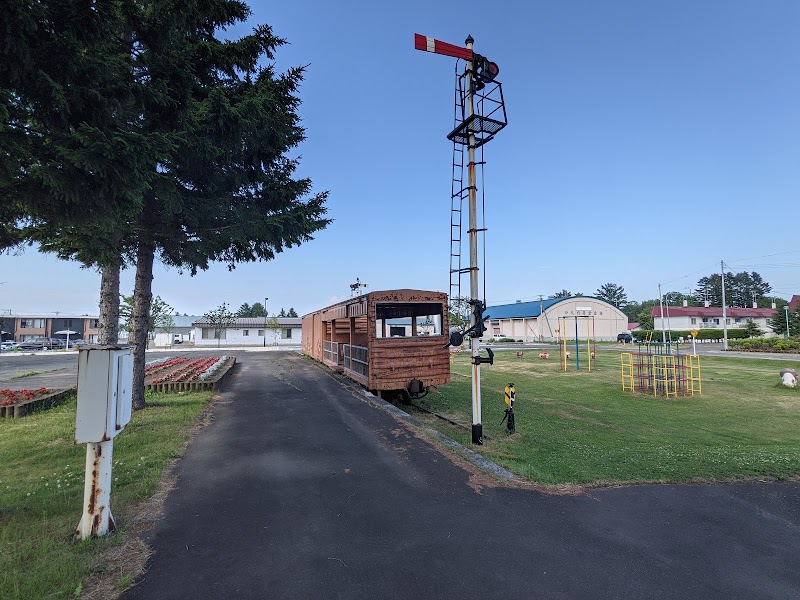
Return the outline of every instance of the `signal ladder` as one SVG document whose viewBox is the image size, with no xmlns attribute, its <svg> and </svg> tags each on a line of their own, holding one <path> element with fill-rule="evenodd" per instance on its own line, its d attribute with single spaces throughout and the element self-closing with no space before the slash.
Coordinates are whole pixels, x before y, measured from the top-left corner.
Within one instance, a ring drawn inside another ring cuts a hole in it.
<svg viewBox="0 0 800 600">
<path fill-rule="evenodd" d="M 451 185 L 450 260 L 450 300 L 461 297 L 461 275 L 470 272 L 469 259 L 466 266 L 462 260 L 462 247 L 464 228 L 464 200 L 468 201 L 471 190 L 468 179 L 468 145 L 470 132 L 475 136 L 475 148 L 480 150 L 480 158 L 476 157 L 475 168 L 484 165 L 482 146 L 493 139 L 495 134 L 507 125 L 507 120 L 501 86 L 499 82 L 492 82 L 486 85 L 473 79 L 474 115 L 468 115 L 466 105 L 468 95 L 466 90 L 467 70 L 459 74 L 459 61 L 456 63 L 456 81 L 454 99 L 454 128 L 448 137 L 453 143 L 452 179 Z M 483 208 L 478 217 L 477 229 L 478 235 L 486 232 Z M 485 238 L 480 238 L 479 245 L 485 247 Z M 483 190 L 482 168 L 480 186 Z"/>
</svg>

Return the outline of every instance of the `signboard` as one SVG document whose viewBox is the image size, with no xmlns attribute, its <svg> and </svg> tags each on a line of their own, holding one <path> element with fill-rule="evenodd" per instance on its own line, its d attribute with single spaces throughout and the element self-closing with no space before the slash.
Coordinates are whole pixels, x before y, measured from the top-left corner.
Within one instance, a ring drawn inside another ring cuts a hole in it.
<svg viewBox="0 0 800 600">
<path fill-rule="evenodd" d="M 695 329 L 694 329 L 690 332 L 693 338 L 696 338 L 698 334 L 698 331 Z"/>
</svg>

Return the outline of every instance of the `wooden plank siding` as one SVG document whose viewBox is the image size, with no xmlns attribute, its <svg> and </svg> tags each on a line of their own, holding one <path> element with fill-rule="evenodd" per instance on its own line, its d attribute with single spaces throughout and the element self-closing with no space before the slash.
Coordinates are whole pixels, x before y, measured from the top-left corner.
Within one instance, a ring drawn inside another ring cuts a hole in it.
<svg viewBox="0 0 800 600">
<path fill-rule="evenodd" d="M 450 382 L 450 360 L 448 351 L 441 347 L 447 342 L 438 336 L 431 337 L 413 337 L 377 339 L 370 347 L 369 389 L 404 389 L 412 379 L 416 378 L 422 381 L 425 386 L 446 384 Z"/>
<path fill-rule="evenodd" d="M 390 390 L 405 389 L 412 379 L 418 379 L 426 386 L 439 386 L 450 382 L 450 361 L 449 352 L 445 347 L 449 330 L 447 295 L 441 292 L 418 290 L 400 289 L 369 293 L 308 314 L 303 317 L 303 353 L 324 363 L 323 344 L 327 341 L 366 347 L 369 353 L 369 378 L 350 371 L 344 371 L 348 376 L 372 390 Z M 379 337 L 377 330 L 376 304 L 396 304 L 417 303 L 440 304 L 442 316 L 440 335 L 396 337 Z"/>
</svg>

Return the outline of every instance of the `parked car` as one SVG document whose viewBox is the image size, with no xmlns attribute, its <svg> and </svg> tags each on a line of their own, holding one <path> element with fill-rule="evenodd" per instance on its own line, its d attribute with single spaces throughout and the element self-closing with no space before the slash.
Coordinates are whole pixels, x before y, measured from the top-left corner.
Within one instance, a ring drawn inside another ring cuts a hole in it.
<svg viewBox="0 0 800 600">
<path fill-rule="evenodd" d="M 631 343 L 633 340 L 632 335 L 629 333 L 622 333 L 618 334 L 617 339 L 618 343 Z"/>
<path fill-rule="evenodd" d="M 64 341 L 54 338 L 35 338 L 18 343 L 21 349 L 31 350 L 54 349 L 58 349 L 64 347 Z"/>
<path fill-rule="evenodd" d="M 18 343 L 18 347 L 22 349 L 29 350 L 39 350 L 43 349 L 47 346 L 47 342 L 45 338 L 33 338 L 31 339 L 25 340 Z"/>
<path fill-rule="evenodd" d="M 19 348 L 19 344 L 17 342 L 11 341 L 7 341 L 0 343 L 0 349 L 3 351 L 8 351 L 15 350 Z"/>
<path fill-rule="evenodd" d="M 69 346 L 71 347 L 75 346 L 75 347 L 87 344 L 87 342 L 82 339 L 78 338 L 80 339 L 70 339 L 69 342 Z"/>
</svg>

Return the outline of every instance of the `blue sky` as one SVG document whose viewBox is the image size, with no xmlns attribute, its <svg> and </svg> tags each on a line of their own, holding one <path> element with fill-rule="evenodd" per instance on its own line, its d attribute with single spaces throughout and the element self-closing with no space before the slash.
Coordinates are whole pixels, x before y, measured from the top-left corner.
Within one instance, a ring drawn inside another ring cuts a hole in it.
<svg viewBox="0 0 800 600">
<path fill-rule="evenodd" d="M 296 1 L 254 4 L 251 24 L 267 23 L 290 43 L 277 51 L 277 68 L 308 65 L 300 110 L 308 138 L 296 152 L 303 157 L 299 175 L 312 177 L 316 190 L 330 190 L 329 209 L 334 223 L 309 244 L 285 252 L 272 262 L 241 265 L 231 273 L 221 264 L 193 278 L 157 265 L 152 290 L 181 313 L 202 314 L 224 302 L 236 307 L 268 298 L 269 311 L 292 307 L 302 314 L 349 296 L 349 285 L 359 277 L 371 290 L 407 287 L 448 291 L 451 142 L 455 59 L 413 50 L 414 32 L 459 45 L 471 33 L 476 51 L 499 63 L 510 125 L 486 146 L 486 291 L 489 304 L 528 300 L 564 289 L 590 294 L 607 281 L 624 286 L 630 300 L 656 298 L 659 282 L 664 291 L 685 291 L 726 262 L 728 271 L 758 270 L 782 298 L 800 292 L 800 257 L 796 214 L 800 192 L 800 35 L 800 2 L 711 1 L 417 2 Z M 29 249 L 22 255 L 0 255 L 0 309 L 21 313 L 97 313 L 99 275 Z M 123 294 L 133 289 L 133 269 L 123 273 Z"/>
</svg>

